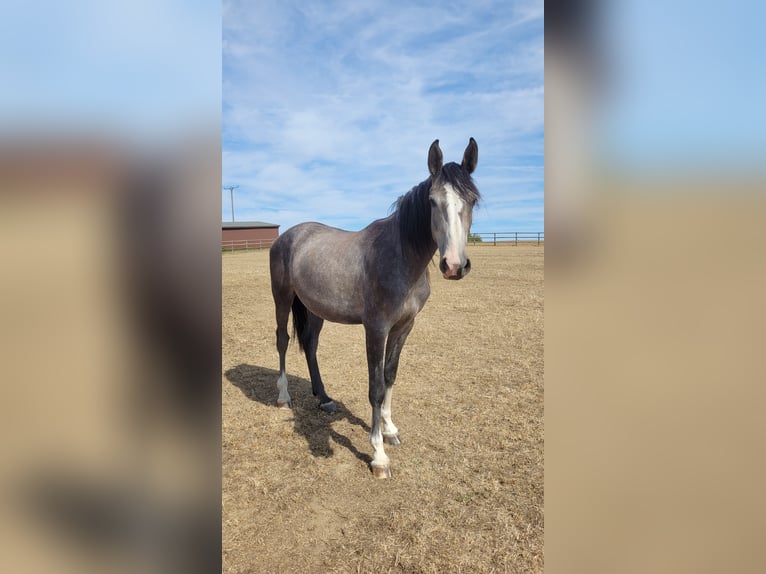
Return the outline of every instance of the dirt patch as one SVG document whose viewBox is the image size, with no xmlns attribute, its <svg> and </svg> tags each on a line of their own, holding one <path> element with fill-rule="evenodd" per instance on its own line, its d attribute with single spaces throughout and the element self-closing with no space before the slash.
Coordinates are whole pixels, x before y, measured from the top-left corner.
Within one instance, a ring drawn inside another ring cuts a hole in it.
<svg viewBox="0 0 766 574">
<path fill-rule="evenodd" d="M 326 323 L 320 339 L 318 358 L 326 388 L 340 408 L 334 415 L 319 410 L 311 391 L 305 359 L 292 344 L 286 356 L 293 410 L 276 409 L 278 356 L 266 250 L 223 255 L 223 372 L 222 383 L 223 419 L 223 560 L 226 573 L 275 572 L 541 572 L 543 561 L 543 246 L 471 247 L 472 273 L 460 282 L 448 282 L 432 271 L 432 294 L 403 349 L 393 402 L 393 419 L 400 430 L 402 445 L 386 448 L 392 462 L 393 480 L 374 481 L 369 470 L 372 450 L 369 444 L 370 407 L 368 401 L 363 328 Z"/>
</svg>

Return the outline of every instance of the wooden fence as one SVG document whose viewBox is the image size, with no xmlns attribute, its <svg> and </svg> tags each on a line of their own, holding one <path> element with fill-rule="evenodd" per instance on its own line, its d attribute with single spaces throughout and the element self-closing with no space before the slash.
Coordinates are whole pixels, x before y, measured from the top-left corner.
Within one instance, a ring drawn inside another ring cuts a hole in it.
<svg viewBox="0 0 766 574">
<path fill-rule="evenodd" d="M 275 239 L 244 239 L 240 240 L 230 240 L 222 241 L 222 251 L 231 251 L 240 250 L 259 249 L 270 248 L 274 240 Z"/>
</svg>

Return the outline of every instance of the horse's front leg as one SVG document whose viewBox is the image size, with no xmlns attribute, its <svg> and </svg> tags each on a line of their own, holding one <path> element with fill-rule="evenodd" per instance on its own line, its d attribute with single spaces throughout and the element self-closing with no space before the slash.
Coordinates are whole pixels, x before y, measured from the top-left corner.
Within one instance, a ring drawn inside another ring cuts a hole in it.
<svg viewBox="0 0 766 574">
<path fill-rule="evenodd" d="M 392 445 L 400 445 L 400 440 L 398 429 L 392 421 L 392 393 L 397 373 L 400 354 L 404 344 L 414 324 L 414 318 L 405 323 L 394 327 L 389 334 L 386 346 L 385 354 L 384 377 L 386 390 L 382 406 L 382 415 L 383 425 L 382 432 L 384 441 Z"/>
<path fill-rule="evenodd" d="M 366 326 L 366 343 L 369 377 L 369 398 L 372 409 L 372 420 L 370 438 L 370 442 L 374 450 L 373 459 L 371 463 L 374 478 L 391 478 L 390 461 L 384 450 L 384 443 L 381 425 L 381 416 L 384 400 L 386 396 L 386 388 L 384 374 L 384 364 L 385 344 L 387 332 L 383 329 Z"/>
</svg>

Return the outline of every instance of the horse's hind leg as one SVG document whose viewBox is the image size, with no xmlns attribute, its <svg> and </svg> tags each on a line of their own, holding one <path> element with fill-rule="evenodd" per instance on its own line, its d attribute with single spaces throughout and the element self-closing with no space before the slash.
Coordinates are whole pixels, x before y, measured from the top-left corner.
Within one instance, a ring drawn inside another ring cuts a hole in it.
<svg viewBox="0 0 766 574">
<path fill-rule="evenodd" d="M 277 347 L 279 355 L 279 368 L 280 374 L 277 383 L 277 387 L 279 391 L 277 402 L 278 407 L 283 408 L 289 408 L 291 405 L 291 399 L 288 390 L 288 382 L 286 372 L 286 354 L 290 338 L 287 327 L 290 310 L 290 301 L 282 301 L 275 297 L 277 327 L 276 331 Z"/>
<path fill-rule="evenodd" d="M 308 368 L 312 385 L 312 392 L 319 400 L 319 407 L 327 412 L 336 412 L 337 408 L 335 402 L 326 393 L 322 379 L 319 371 L 317 359 L 318 338 L 323 326 L 324 320 L 307 310 L 306 326 L 300 337 L 301 345 L 305 353 Z"/>
</svg>

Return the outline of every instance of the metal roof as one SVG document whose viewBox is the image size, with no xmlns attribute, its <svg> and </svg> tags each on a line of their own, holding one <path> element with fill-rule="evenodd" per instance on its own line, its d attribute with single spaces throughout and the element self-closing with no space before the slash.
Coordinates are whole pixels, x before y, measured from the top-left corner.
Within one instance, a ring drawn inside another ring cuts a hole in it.
<svg viewBox="0 0 766 574">
<path fill-rule="evenodd" d="M 256 221 L 251 221 L 249 222 L 222 222 L 222 229 L 228 229 L 251 228 L 277 228 L 280 226 L 278 224 Z"/>
</svg>

